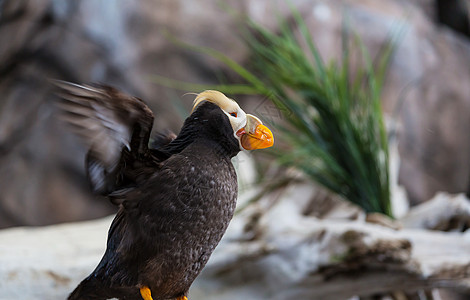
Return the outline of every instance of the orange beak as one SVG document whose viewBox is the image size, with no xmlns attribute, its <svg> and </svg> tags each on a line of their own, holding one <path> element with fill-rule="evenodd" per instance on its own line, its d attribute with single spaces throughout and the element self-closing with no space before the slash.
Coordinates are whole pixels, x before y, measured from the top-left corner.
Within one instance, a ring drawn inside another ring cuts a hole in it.
<svg viewBox="0 0 470 300">
<path fill-rule="evenodd" d="M 272 132 L 265 126 L 262 123 L 258 118 L 252 115 L 247 114 L 247 122 L 244 128 L 240 129 L 237 133 L 238 136 L 240 136 L 241 146 L 246 150 L 264 149 L 273 146 L 274 140 Z"/>
</svg>

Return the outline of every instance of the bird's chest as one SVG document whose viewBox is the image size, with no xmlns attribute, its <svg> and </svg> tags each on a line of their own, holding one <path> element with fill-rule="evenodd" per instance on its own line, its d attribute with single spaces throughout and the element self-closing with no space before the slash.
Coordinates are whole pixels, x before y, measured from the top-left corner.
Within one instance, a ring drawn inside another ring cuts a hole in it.
<svg viewBox="0 0 470 300">
<path fill-rule="evenodd" d="M 211 252 L 222 236 L 232 217 L 235 208 L 237 195 L 237 185 L 236 176 L 232 165 L 203 162 L 200 164 L 188 164 L 185 170 L 184 179 L 177 189 L 176 205 L 181 219 L 173 225 L 177 226 L 174 231 L 178 235 L 185 236 L 184 246 L 194 249 L 194 255 L 200 255 L 201 247 L 209 247 Z"/>
<path fill-rule="evenodd" d="M 236 176 L 229 166 L 221 164 L 209 164 L 202 166 L 199 163 L 194 165 L 190 165 L 185 169 L 184 178 L 181 185 L 177 189 L 177 198 L 188 212 L 202 216 L 214 214 L 220 214 L 224 212 L 230 212 L 234 207 L 237 194 L 237 185 Z"/>
<path fill-rule="evenodd" d="M 186 164 L 180 168 L 182 176 L 175 187 L 174 195 L 167 199 L 172 204 L 166 206 L 165 211 L 159 211 L 157 239 L 155 255 L 151 260 L 146 262 L 146 267 L 157 285 L 163 284 L 163 280 L 170 282 L 176 282 L 175 278 L 179 278 L 178 282 L 181 288 L 188 286 L 202 269 L 216 246 L 222 237 L 233 215 L 236 203 L 237 193 L 237 181 L 235 172 L 229 160 L 230 165 L 226 164 L 214 164 L 209 162 L 191 163 Z"/>
<path fill-rule="evenodd" d="M 173 244 L 175 248 L 183 247 L 189 250 L 195 250 L 195 255 L 200 252 L 200 248 L 204 245 L 211 246 L 219 241 L 231 219 L 235 208 L 237 195 L 237 180 L 235 171 L 230 161 L 222 161 L 184 156 L 179 159 L 173 167 L 174 181 L 166 196 L 164 205 L 159 205 L 154 214 L 154 222 L 159 228 L 158 233 L 162 238 Z"/>
</svg>

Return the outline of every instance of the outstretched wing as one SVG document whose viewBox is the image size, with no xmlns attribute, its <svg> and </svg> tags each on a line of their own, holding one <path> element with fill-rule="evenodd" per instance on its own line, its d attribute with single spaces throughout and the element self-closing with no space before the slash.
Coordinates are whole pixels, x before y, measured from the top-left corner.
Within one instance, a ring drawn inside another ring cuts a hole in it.
<svg viewBox="0 0 470 300">
<path fill-rule="evenodd" d="M 58 93 L 61 99 L 58 106 L 62 112 L 62 117 L 90 149 L 87 155 L 87 171 L 93 190 L 99 193 L 106 194 L 112 192 L 118 184 L 119 175 L 123 173 L 122 169 L 133 164 L 133 160 L 144 156 L 148 151 L 149 136 L 153 125 L 154 116 L 152 112 L 142 100 L 128 95 L 108 86 L 96 86 L 80 85 L 63 81 L 53 81 L 61 89 Z"/>
</svg>

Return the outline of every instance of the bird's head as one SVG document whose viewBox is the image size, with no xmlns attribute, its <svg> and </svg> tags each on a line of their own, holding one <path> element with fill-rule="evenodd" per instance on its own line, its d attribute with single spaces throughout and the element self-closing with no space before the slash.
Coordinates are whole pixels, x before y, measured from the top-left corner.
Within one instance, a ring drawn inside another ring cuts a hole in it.
<svg viewBox="0 0 470 300">
<path fill-rule="evenodd" d="M 198 110 L 198 108 L 202 106 L 201 104 L 208 102 L 216 105 L 228 119 L 231 126 L 233 137 L 238 141 L 239 149 L 242 150 L 250 150 L 267 148 L 273 145 L 274 141 L 272 132 L 265 126 L 263 124 L 259 118 L 250 114 L 246 114 L 235 101 L 227 97 L 221 92 L 213 90 L 207 90 L 197 95 L 193 105 L 193 113 Z"/>
</svg>

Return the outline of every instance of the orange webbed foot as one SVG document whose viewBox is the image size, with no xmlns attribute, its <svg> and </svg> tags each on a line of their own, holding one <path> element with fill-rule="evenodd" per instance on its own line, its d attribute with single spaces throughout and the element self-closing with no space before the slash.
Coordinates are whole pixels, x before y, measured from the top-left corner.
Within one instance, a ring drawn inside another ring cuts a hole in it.
<svg viewBox="0 0 470 300">
<path fill-rule="evenodd" d="M 140 288 L 140 292 L 143 299 L 146 300 L 153 300 L 152 296 L 151 295 L 151 291 L 147 286 L 143 286 L 145 287 Z"/>
</svg>

